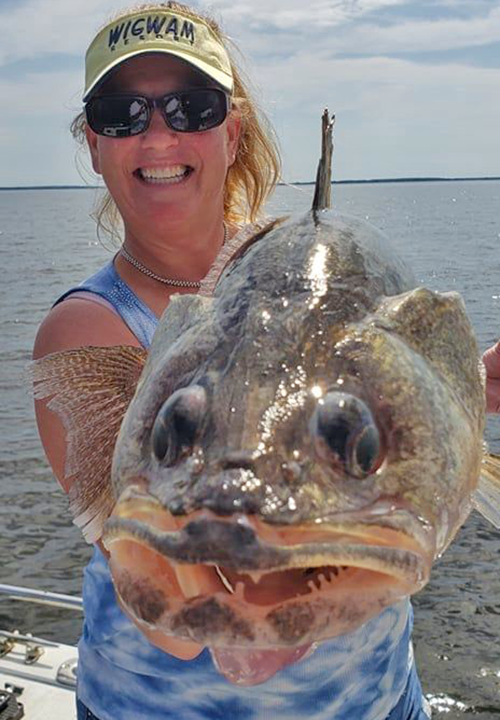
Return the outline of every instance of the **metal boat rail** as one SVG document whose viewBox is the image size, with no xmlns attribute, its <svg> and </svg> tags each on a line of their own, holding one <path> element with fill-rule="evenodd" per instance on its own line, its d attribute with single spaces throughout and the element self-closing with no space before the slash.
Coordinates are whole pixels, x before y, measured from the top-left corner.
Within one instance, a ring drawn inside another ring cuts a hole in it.
<svg viewBox="0 0 500 720">
<path fill-rule="evenodd" d="M 40 590 L 36 590 L 23 587 L 4 584 L 0 584 L 0 593 L 11 599 L 53 606 L 83 612 L 83 602 L 81 597 Z"/>
</svg>

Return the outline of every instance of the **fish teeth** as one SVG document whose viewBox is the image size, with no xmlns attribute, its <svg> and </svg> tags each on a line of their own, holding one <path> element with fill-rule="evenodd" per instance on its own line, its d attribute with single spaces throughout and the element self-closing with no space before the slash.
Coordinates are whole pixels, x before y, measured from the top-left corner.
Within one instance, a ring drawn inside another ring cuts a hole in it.
<svg viewBox="0 0 500 720">
<path fill-rule="evenodd" d="M 235 590 L 231 584 L 218 565 L 214 566 L 216 572 L 224 586 L 230 593 L 234 594 Z"/>
<path fill-rule="evenodd" d="M 310 593 L 315 594 L 316 594 L 318 590 L 318 586 L 316 584 L 314 580 L 310 580 L 307 582 L 307 586 L 309 589 Z"/>
<path fill-rule="evenodd" d="M 252 580 L 254 584 L 258 584 L 262 578 L 266 573 L 267 572 L 261 571 L 246 571 L 245 574 L 249 575 Z"/>
<path fill-rule="evenodd" d="M 346 566 L 328 566 L 322 568 L 319 577 L 322 577 L 325 582 L 329 583 L 333 582 L 334 578 L 339 576 L 341 572 L 346 570 L 349 568 Z M 314 578 L 311 577 L 312 573 L 318 572 L 319 568 L 308 568 L 302 571 L 303 576 L 312 578 L 311 579 L 312 582 L 317 582 L 318 575 Z"/>
<path fill-rule="evenodd" d="M 320 573 L 318 576 L 317 580 L 319 589 L 323 590 L 326 586 L 330 584 L 329 581 L 324 573 Z"/>
</svg>

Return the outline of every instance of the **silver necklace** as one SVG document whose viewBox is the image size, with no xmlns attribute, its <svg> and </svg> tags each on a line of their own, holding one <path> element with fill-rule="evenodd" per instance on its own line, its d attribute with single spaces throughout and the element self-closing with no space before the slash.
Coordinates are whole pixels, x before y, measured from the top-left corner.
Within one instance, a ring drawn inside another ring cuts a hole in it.
<svg viewBox="0 0 500 720">
<path fill-rule="evenodd" d="M 201 281 L 192 281 L 166 278 L 156 274 L 137 260 L 122 246 L 120 252 L 125 260 L 135 267 L 138 270 L 147 276 L 166 285 L 177 287 L 199 289 L 201 285 Z M 228 238 L 227 224 L 223 223 L 223 228 L 224 232 L 223 243 L 225 245 Z"/>
</svg>

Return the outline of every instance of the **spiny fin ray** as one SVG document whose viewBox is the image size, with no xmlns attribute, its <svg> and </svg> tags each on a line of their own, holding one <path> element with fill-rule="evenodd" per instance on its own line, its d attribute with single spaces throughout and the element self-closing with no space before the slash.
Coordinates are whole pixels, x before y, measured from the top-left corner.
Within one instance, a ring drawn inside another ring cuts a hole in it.
<svg viewBox="0 0 500 720">
<path fill-rule="evenodd" d="M 67 433 L 65 480 L 70 480 L 69 501 L 74 522 L 82 531 L 87 542 L 92 543 L 99 539 L 103 524 L 113 508 L 114 501 L 110 480 L 112 457 L 117 436 L 125 412 L 132 398 L 148 354 L 144 349 L 126 346 L 88 347 L 54 353 L 33 362 L 29 369 L 36 400 L 48 400 L 47 407 L 59 416 Z"/>
<path fill-rule="evenodd" d="M 328 109 L 325 109 L 322 116 L 322 151 L 317 171 L 315 189 L 312 208 L 315 211 L 329 209 L 331 206 L 331 177 L 332 173 L 333 133 L 333 127 L 335 123 L 335 115 L 330 116 Z"/>
</svg>

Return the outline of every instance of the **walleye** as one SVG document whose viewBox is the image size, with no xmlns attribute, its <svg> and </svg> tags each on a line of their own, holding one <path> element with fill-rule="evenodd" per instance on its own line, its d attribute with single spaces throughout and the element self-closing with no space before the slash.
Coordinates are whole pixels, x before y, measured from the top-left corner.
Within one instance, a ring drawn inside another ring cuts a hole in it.
<svg viewBox="0 0 500 720">
<path fill-rule="evenodd" d="M 149 352 L 127 347 L 86 348 L 50 355 L 34 363 L 35 394 L 63 417 L 69 440 L 67 476 L 73 478 L 69 504 L 89 543 L 101 538 L 110 555 L 110 566 L 119 602 L 138 625 L 208 646 L 219 670 L 235 683 L 257 683 L 310 652 L 319 641 L 352 631 L 386 607 L 420 590 L 427 583 L 434 560 L 444 552 L 476 502 L 491 519 L 498 520 L 497 461 L 483 459 L 484 389 L 474 335 L 459 295 L 417 288 L 414 279 L 380 233 L 365 222 L 327 210 L 315 209 L 302 216 L 272 222 L 244 242 L 240 236 L 229 246 L 199 295 L 174 295 L 159 324 Z"/>
</svg>

